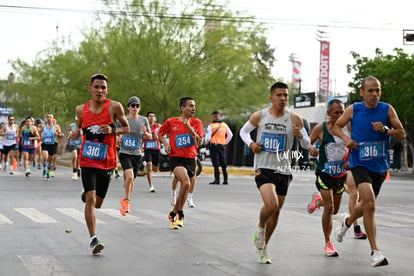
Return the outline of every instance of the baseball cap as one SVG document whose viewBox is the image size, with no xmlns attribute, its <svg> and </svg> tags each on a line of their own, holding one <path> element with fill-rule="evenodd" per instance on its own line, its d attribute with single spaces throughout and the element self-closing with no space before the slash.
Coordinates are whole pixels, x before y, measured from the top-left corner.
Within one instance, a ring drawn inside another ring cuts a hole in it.
<svg viewBox="0 0 414 276">
<path fill-rule="evenodd" d="M 137 96 L 133 96 L 129 98 L 127 105 L 128 106 L 133 103 L 135 103 L 140 104 L 140 100 Z"/>
</svg>

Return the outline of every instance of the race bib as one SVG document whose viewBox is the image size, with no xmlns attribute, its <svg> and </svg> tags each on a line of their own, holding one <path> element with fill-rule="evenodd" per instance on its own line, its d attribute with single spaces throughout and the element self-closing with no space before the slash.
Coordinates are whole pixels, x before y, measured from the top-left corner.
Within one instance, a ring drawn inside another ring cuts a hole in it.
<svg viewBox="0 0 414 276">
<path fill-rule="evenodd" d="M 53 137 L 43 137 L 43 143 L 46 144 L 53 144 L 54 142 L 53 141 Z"/>
<path fill-rule="evenodd" d="M 79 146 L 77 145 L 81 145 L 82 142 L 81 139 L 74 139 L 76 140 L 71 140 L 72 145 Z"/>
<path fill-rule="evenodd" d="M 122 144 L 123 148 L 132 150 L 134 149 L 138 149 L 140 144 L 139 142 L 139 138 L 137 137 L 130 137 L 124 136 L 122 139 Z"/>
<path fill-rule="evenodd" d="M 386 150 L 385 142 L 381 141 L 382 142 L 363 142 L 359 143 L 359 159 L 362 160 L 366 160 L 381 159 L 385 158 L 386 154 L 385 150 Z"/>
<path fill-rule="evenodd" d="M 82 153 L 83 157 L 84 157 L 95 160 L 103 160 L 107 158 L 108 145 L 102 143 L 86 140 L 84 144 L 83 150 Z"/>
<path fill-rule="evenodd" d="M 195 144 L 192 136 L 188 133 L 184 134 L 179 134 L 175 136 L 175 139 L 177 148 L 186 148 L 194 145 Z"/>
<path fill-rule="evenodd" d="M 344 174 L 345 172 L 344 166 L 345 162 L 345 160 L 342 160 L 338 161 L 326 162 L 324 168 L 324 172 L 332 176 L 340 176 Z"/>
<path fill-rule="evenodd" d="M 24 140 L 23 143 L 24 146 L 29 147 L 27 146 L 32 146 L 33 145 L 33 141 L 31 140 Z"/>
<path fill-rule="evenodd" d="M 154 149 L 158 148 L 158 141 L 146 141 L 145 145 L 146 147 L 146 149 Z"/>
<path fill-rule="evenodd" d="M 282 152 L 286 151 L 286 146 L 287 136 L 286 134 L 282 134 L 270 133 L 263 132 L 261 135 L 261 139 L 260 141 L 262 145 L 262 150 L 268 152 L 276 153 L 277 152 Z"/>
<path fill-rule="evenodd" d="M 13 134 L 8 134 L 5 136 L 6 140 L 15 140 L 15 135 Z"/>
</svg>

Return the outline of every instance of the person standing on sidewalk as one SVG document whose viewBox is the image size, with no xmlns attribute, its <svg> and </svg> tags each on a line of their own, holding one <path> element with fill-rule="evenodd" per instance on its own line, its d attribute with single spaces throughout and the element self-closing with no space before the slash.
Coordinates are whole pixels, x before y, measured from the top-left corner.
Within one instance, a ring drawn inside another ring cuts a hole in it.
<svg viewBox="0 0 414 276">
<path fill-rule="evenodd" d="M 170 223 L 170 228 L 175 229 L 182 228 L 184 221 L 184 214 L 183 209 L 187 196 L 191 181 L 195 181 L 196 177 L 196 168 L 197 148 L 202 145 L 204 133 L 202 123 L 200 119 L 194 117 L 196 110 L 196 105 L 194 99 L 189 97 L 180 98 L 180 107 L 181 113 L 179 117 L 170 118 L 166 120 L 159 130 L 159 139 L 163 144 L 167 153 L 169 153 L 170 159 L 171 169 L 175 176 L 180 181 L 181 185 L 179 194 L 173 209 L 169 214 L 168 219 Z M 169 144 L 163 135 L 169 134 Z"/>
<path fill-rule="evenodd" d="M 116 166 L 116 134 L 125 134 L 129 132 L 128 122 L 125 116 L 123 107 L 120 103 L 106 98 L 109 91 L 108 84 L 108 78 L 102 74 L 95 74 L 90 77 L 90 84 L 88 88 L 92 98 L 86 103 L 76 107 L 77 124 L 78 128 L 72 132 L 71 138 L 75 139 L 79 138 L 82 130 L 83 134 L 83 139 L 79 158 L 81 170 L 81 177 L 84 190 L 85 206 L 85 218 L 90 237 L 90 247 L 93 254 L 99 254 L 103 249 L 105 245 L 96 238 L 96 219 L 95 208 L 99 209 L 102 205 L 108 189 L 111 178 L 112 171 Z M 121 123 L 120 127 L 115 126 L 116 118 Z"/>
<path fill-rule="evenodd" d="M 345 168 L 347 165 L 347 150 L 343 141 L 338 137 L 332 135 L 332 129 L 336 121 L 344 113 L 344 104 L 339 99 L 333 99 L 328 104 L 328 109 L 327 114 L 330 119 L 315 126 L 311 134 L 310 140 L 312 145 L 318 140 L 320 144 L 319 150 L 312 146 L 309 149 L 310 154 L 315 157 L 319 155 L 317 167 L 315 174 L 316 178 L 315 184 L 317 189 L 320 193 L 316 192 L 312 195 L 312 200 L 307 209 L 308 213 L 312 214 L 316 210 L 323 206 L 322 227 L 325 240 L 325 248 L 326 256 L 330 257 L 334 257 L 338 256 L 338 252 L 335 248 L 330 238 L 332 230 L 332 216 L 338 213 L 342 199 L 342 195 L 345 190 L 345 184 L 347 176 Z"/>
<path fill-rule="evenodd" d="M 394 108 L 389 104 L 380 101 L 381 93 L 381 85 L 379 80 L 373 76 L 369 76 L 362 81 L 360 93 L 364 100 L 363 102 L 355 103 L 347 108 L 342 116 L 337 120 L 333 129 L 333 134 L 340 137 L 344 141 L 346 146 L 351 150 L 349 159 L 351 171 L 355 181 L 356 186 L 359 192 L 360 201 L 355 206 L 350 215 L 344 213 L 340 215 L 340 222 L 335 231 L 335 236 L 338 242 L 342 242 L 347 231 L 350 227 L 355 219 L 363 216 L 364 225 L 371 249 L 371 266 L 382 266 L 388 264 L 388 260 L 379 249 L 376 238 L 375 207 L 377 198 L 390 166 L 389 163 L 389 146 L 390 136 L 399 140 L 405 139 L 406 135 L 402 125 Z M 346 134 L 342 129 L 351 121 L 351 137 Z"/>
<path fill-rule="evenodd" d="M 289 99 L 288 87 L 286 83 L 277 82 L 271 86 L 269 99 L 272 104 L 270 108 L 266 108 L 253 113 L 249 119 L 243 126 L 240 131 L 240 135 L 245 144 L 252 150 L 254 154 L 255 181 L 261 195 L 264 205 L 260 211 L 259 221 L 256 232 L 254 236 L 254 244 L 259 255 L 259 263 L 271 264 L 271 259 L 267 251 L 267 246 L 278 222 L 280 212 L 283 206 L 292 177 L 291 165 L 292 159 L 292 149 L 294 137 L 299 139 L 302 148 L 308 149 L 310 145 L 310 141 L 302 119 L 298 114 L 286 110 Z M 256 142 L 251 139 L 250 133 L 256 128 L 258 128 Z"/>
<path fill-rule="evenodd" d="M 162 125 L 156 122 L 156 117 L 154 112 L 151 111 L 146 114 L 149 123 L 151 134 L 150 139 L 144 139 L 144 161 L 146 162 L 147 172 L 147 177 L 148 183 L 150 187 L 150 192 L 154 192 L 156 191 L 153 185 L 152 180 L 152 172 L 159 172 L 160 148 L 160 141 L 158 137 L 158 133 L 160 126 Z"/>
<path fill-rule="evenodd" d="M 228 177 L 226 155 L 226 146 L 231 140 L 233 136 L 232 132 L 226 123 L 221 120 L 219 111 L 212 111 L 212 121 L 207 128 L 207 132 L 205 138 L 205 144 L 209 145 L 210 155 L 211 161 L 214 168 L 214 180 L 208 184 L 220 184 L 220 174 L 219 167 L 223 168 L 222 169 L 223 177 L 223 184 L 228 185 Z"/>
<path fill-rule="evenodd" d="M 121 142 L 119 154 L 119 160 L 124 172 L 124 183 L 125 195 L 121 199 L 121 206 L 120 213 L 124 216 L 128 213 L 130 213 L 130 202 L 131 196 L 134 186 L 134 182 L 142 162 L 142 154 L 141 156 L 143 140 L 152 137 L 150 131 L 149 133 L 150 127 L 147 118 L 139 115 L 140 108 L 141 108 L 140 100 L 136 95 L 129 98 L 127 105 L 128 111 L 127 121 L 131 131 L 127 134 L 123 134 L 121 138 Z"/>
</svg>

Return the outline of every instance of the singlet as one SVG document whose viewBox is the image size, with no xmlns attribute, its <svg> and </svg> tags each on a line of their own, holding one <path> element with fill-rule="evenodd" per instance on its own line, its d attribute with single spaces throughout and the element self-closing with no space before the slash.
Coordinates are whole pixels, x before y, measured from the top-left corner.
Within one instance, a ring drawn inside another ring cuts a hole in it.
<svg viewBox="0 0 414 276">
<path fill-rule="evenodd" d="M 190 158 L 195 159 L 197 156 L 197 147 L 193 138 L 189 130 L 180 119 L 179 117 L 174 117 L 166 120 L 164 124 L 160 127 L 159 134 L 162 135 L 169 134 L 169 143 L 171 147 L 171 153 L 168 155 L 171 157 L 175 157 Z M 198 135 L 202 137 L 204 136 L 204 131 L 202 126 L 202 122 L 198 118 L 192 117 L 190 121 L 190 124 Z"/>
<path fill-rule="evenodd" d="M 281 174 L 291 175 L 291 164 L 292 154 L 291 150 L 293 145 L 293 129 L 291 115 L 289 111 L 285 110 L 284 115 L 280 117 L 274 117 L 269 113 L 269 109 L 267 108 L 262 110 L 262 113 L 258 129 L 256 142 L 262 143 L 262 151 L 254 156 L 254 166 L 255 170 L 262 168 L 274 170 Z"/>
<path fill-rule="evenodd" d="M 358 149 L 352 149 L 350 153 L 350 168 L 361 166 L 373 172 L 380 173 L 384 173 L 388 171 L 390 163 L 389 160 L 389 149 L 390 137 L 383 133 L 374 130 L 372 124 L 374 122 L 381 122 L 385 126 L 390 126 L 389 119 L 388 120 L 389 104 L 380 101 L 375 108 L 367 108 L 363 102 L 353 104 L 353 118 L 351 122 L 351 137 L 358 145 Z"/>
<path fill-rule="evenodd" d="M 22 144 L 24 149 L 25 148 L 34 148 L 34 140 L 29 140 L 30 137 L 35 137 L 34 133 L 33 135 L 32 132 L 33 126 L 32 126 L 29 128 L 26 126 L 25 125 L 22 133 L 23 139 Z"/>
<path fill-rule="evenodd" d="M 127 118 L 130 129 L 130 132 L 127 134 L 123 134 L 121 140 L 120 153 L 131 155 L 140 155 L 142 150 L 143 141 L 143 137 L 144 133 L 142 131 L 142 125 L 145 125 L 147 129 L 150 129 L 147 117 L 139 116 L 136 118 L 132 118 L 128 116 Z"/>
<path fill-rule="evenodd" d="M 227 127 L 228 127 L 226 123 L 224 122 L 214 122 L 210 124 L 212 129 L 212 136 L 209 143 L 216 144 L 226 145 L 226 141 Z M 218 131 L 217 129 L 218 127 Z"/>
<path fill-rule="evenodd" d="M 84 105 L 82 113 L 82 120 L 83 140 L 80 152 L 79 161 L 81 167 L 85 167 L 109 170 L 116 167 L 116 133 L 107 134 L 103 134 L 101 130 L 101 125 L 107 125 L 114 126 L 110 116 L 109 108 L 111 100 L 106 98 L 102 111 L 99 114 L 95 114 L 90 111 L 91 100 Z"/>
<path fill-rule="evenodd" d="M 5 130 L 5 132 L 3 144 L 5 146 L 11 146 L 16 144 L 16 136 L 17 138 L 16 132 L 17 130 L 14 124 L 13 124 L 11 129 L 7 123 Z"/>
<path fill-rule="evenodd" d="M 75 147 L 80 148 L 82 143 L 82 140 L 80 138 L 76 139 L 73 139 L 69 138 L 69 145 L 72 146 L 77 146 Z M 70 126 L 72 132 L 76 131 L 78 128 L 76 124 L 77 123 L 71 123 Z"/>
<path fill-rule="evenodd" d="M 346 161 L 347 151 L 343 140 L 338 137 L 333 135 L 329 133 L 326 122 L 323 122 L 323 136 L 321 144 L 319 151 L 319 158 L 317 166 L 317 170 L 321 171 L 334 177 L 340 177 L 346 174 L 344 167 L 343 167 Z M 345 127 L 343 131 L 347 132 Z"/>
<path fill-rule="evenodd" d="M 159 130 L 160 126 L 161 125 L 155 122 L 153 126 L 151 127 L 151 131 L 153 139 L 148 140 L 144 140 L 144 149 L 147 150 L 160 150 L 160 143 L 159 139 L 153 137 L 157 137 L 156 135 Z"/>
<path fill-rule="evenodd" d="M 52 124 L 51 128 L 48 128 L 48 125 L 46 124 L 43 130 L 43 136 L 42 143 L 46 145 L 52 145 L 56 143 L 55 128 L 55 124 Z"/>
</svg>

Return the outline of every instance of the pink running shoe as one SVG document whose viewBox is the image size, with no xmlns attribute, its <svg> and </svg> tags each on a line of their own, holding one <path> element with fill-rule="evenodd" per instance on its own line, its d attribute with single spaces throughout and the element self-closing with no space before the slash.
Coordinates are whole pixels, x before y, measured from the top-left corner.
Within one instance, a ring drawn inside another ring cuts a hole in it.
<svg viewBox="0 0 414 276">
<path fill-rule="evenodd" d="M 327 245 L 325 247 L 326 256 L 331 257 L 337 257 L 339 255 L 337 250 L 334 247 L 332 242 L 330 240 Z"/>
<path fill-rule="evenodd" d="M 321 195 L 320 197 L 319 193 L 316 192 L 312 194 L 312 199 L 311 203 L 308 204 L 307 209 L 308 213 L 311 214 L 314 212 L 316 211 L 314 210 L 320 209 L 320 206 L 317 205 L 317 201 L 320 200 L 321 200 Z"/>
</svg>

